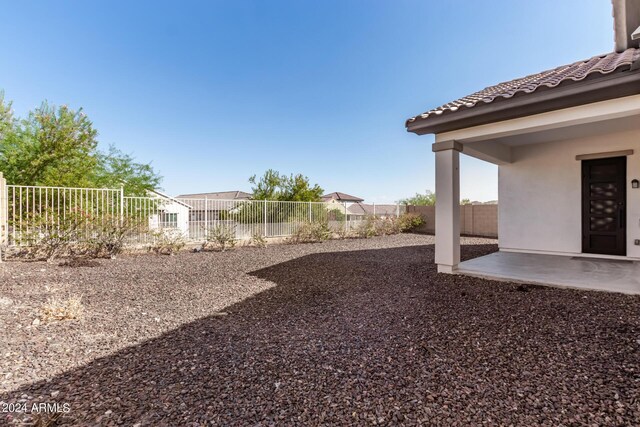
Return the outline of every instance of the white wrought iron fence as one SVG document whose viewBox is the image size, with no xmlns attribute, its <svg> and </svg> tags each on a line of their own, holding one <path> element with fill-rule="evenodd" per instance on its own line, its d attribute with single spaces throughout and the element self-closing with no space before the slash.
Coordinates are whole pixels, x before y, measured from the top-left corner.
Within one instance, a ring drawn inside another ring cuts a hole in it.
<svg viewBox="0 0 640 427">
<path fill-rule="evenodd" d="M 159 234 L 167 231 L 178 232 L 188 241 L 201 242 L 214 230 L 221 228 L 234 231 L 236 239 L 247 240 L 257 235 L 264 237 L 286 237 L 295 234 L 299 227 L 310 222 L 324 222 L 334 231 L 352 229 L 368 216 L 400 216 L 403 212 L 403 207 L 398 205 L 361 205 L 356 209 L 351 209 L 346 204 L 334 203 L 255 200 L 225 200 L 201 198 L 176 198 L 154 193 L 144 196 L 126 196 L 123 189 L 50 187 L 34 186 L 4 185 L 0 174 L 0 217 L 2 241 L 11 246 L 29 245 L 39 234 L 56 232 L 71 227 L 74 233 L 73 238 L 80 240 L 89 239 L 102 227 L 115 223 L 126 225 L 130 231 L 129 242 L 135 244 L 151 243 Z"/>
</svg>

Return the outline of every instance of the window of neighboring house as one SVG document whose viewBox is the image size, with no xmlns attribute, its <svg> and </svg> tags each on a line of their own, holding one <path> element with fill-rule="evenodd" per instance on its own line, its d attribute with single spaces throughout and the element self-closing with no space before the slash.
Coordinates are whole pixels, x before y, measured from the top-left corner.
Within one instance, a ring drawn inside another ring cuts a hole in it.
<svg viewBox="0 0 640 427">
<path fill-rule="evenodd" d="M 160 226 L 163 228 L 177 228 L 177 220 L 178 214 L 176 213 L 161 212 L 160 215 Z"/>
<path fill-rule="evenodd" d="M 204 211 L 200 211 L 192 210 L 190 212 L 190 220 L 193 221 L 203 221 L 204 219 Z"/>
</svg>

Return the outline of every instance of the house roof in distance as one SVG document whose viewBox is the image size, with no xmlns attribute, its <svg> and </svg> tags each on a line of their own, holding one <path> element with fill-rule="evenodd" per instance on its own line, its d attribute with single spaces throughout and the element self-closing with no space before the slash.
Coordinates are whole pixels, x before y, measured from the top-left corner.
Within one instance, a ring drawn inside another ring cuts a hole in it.
<svg viewBox="0 0 640 427">
<path fill-rule="evenodd" d="M 640 65 L 640 48 L 630 48 L 620 52 L 615 52 L 593 57 L 589 59 L 562 66 L 535 74 L 494 85 L 474 93 L 458 99 L 410 118 L 406 121 L 405 125 L 410 128 L 418 122 L 425 122 L 428 127 L 428 122 L 437 118 L 457 114 L 466 110 L 480 109 L 497 102 L 506 102 L 511 99 L 525 97 L 537 92 L 552 90 L 574 83 L 580 82 L 591 83 L 597 79 L 603 79 L 609 75 L 616 75 L 621 77 Z"/>
<path fill-rule="evenodd" d="M 203 193 L 183 194 L 175 197 L 185 199 L 200 199 L 223 200 L 248 200 L 252 198 L 252 194 L 237 190 L 235 191 L 227 191 L 217 192 Z"/>
<path fill-rule="evenodd" d="M 321 199 L 326 202 L 332 200 L 344 202 L 360 202 L 364 201 L 364 199 L 344 193 L 340 192 L 333 192 L 322 196 Z"/>
</svg>

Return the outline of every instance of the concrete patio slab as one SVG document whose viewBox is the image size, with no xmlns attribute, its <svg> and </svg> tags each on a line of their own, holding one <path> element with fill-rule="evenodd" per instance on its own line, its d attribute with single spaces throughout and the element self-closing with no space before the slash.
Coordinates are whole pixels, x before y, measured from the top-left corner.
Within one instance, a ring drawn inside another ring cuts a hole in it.
<svg viewBox="0 0 640 427">
<path fill-rule="evenodd" d="M 640 294 L 640 262 L 616 260 L 548 255 L 501 252 L 497 252 L 489 255 L 473 259 L 460 263 L 457 273 L 477 277 L 573 288 L 598 290 L 631 294 Z"/>
</svg>

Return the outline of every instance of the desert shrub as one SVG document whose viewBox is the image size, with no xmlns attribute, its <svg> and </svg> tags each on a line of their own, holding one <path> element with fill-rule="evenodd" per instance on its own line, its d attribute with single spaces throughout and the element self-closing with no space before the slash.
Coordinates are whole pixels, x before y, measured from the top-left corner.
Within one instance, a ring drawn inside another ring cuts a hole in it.
<svg viewBox="0 0 640 427">
<path fill-rule="evenodd" d="M 236 241 L 236 227 L 222 224 L 219 224 L 208 231 L 202 248 L 205 249 L 212 246 L 222 252 L 226 251 L 228 249 L 235 247 Z"/>
<path fill-rule="evenodd" d="M 21 256 L 39 259 L 46 259 L 49 263 L 61 256 L 74 254 L 80 251 L 79 244 L 87 230 L 89 216 L 80 210 L 74 210 L 70 212 L 58 213 L 51 209 L 28 216 L 21 224 L 12 224 L 17 229 L 18 243 L 24 246 L 25 250 L 20 252 Z"/>
<path fill-rule="evenodd" d="M 128 239 L 134 236 L 145 232 L 144 227 L 137 221 L 128 217 L 121 218 L 117 216 L 110 215 L 93 221 L 91 236 L 85 244 L 86 250 L 86 255 L 93 257 L 107 257 L 114 258 L 123 251 Z"/>
<path fill-rule="evenodd" d="M 315 221 L 316 222 L 305 222 L 297 228 L 288 240 L 291 243 L 303 243 L 320 242 L 328 240 L 331 236 L 331 232 L 327 223 Z"/>
<path fill-rule="evenodd" d="M 50 298 L 40 309 L 40 319 L 45 322 L 53 321 L 70 320 L 79 319 L 82 315 L 84 311 L 84 307 L 82 303 L 82 296 L 74 295 L 65 300 L 61 300 L 56 298 Z"/>
<path fill-rule="evenodd" d="M 365 219 L 360 221 L 355 230 L 356 235 L 361 238 L 367 238 L 372 237 L 377 235 L 376 222 L 376 218 L 372 216 L 367 216 Z"/>
<path fill-rule="evenodd" d="M 347 239 L 355 237 L 354 233 L 350 228 L 346 228 L 345 226 L 341 224 L 340 226 L 335 229 L 334 233 L 337 239 Z"/>
<path fill-rule="evenodd" d="M 251 237 L 251 244 L 257 247 L 263 248 L 266 247 L 267 242 L 265 236 L 260 232 L 254 232 Z"/>
<path fill-rule="evenodd" d="M 424 219 L 419 215 L 415 213 L 403 213 L 398 219 L 399 227 L 402 232 L 410 231 L 418 227 L 419 227 L 425 223 Z"/>
<path fill-rule="evenodd" d="M 173 255 L 183 249 L 186 244 L 183 234 L 178 230 L 167 229 L 165 230 L 151 232 L 154 242 L 150 248 L 151 251 L 157 254 L 169 255 Z"/>
<path fill-rule="evenodd" d="M 388 235 L 399 234 L 401 231 L 400 225 L 397 218 L 375 218 L 374 223 L 375 235 Z"/>
</svg>

